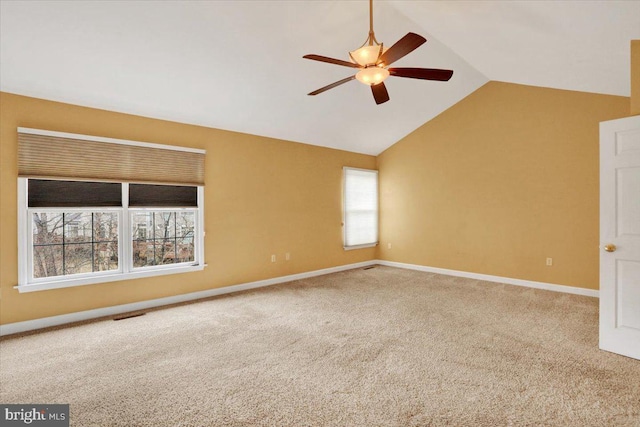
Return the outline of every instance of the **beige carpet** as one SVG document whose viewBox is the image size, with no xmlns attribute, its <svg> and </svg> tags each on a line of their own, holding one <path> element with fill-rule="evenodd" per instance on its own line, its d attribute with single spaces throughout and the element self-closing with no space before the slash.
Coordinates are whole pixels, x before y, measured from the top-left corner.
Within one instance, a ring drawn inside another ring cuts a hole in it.
<svg viewBox="0 0 640 427">
<path fill-rule="evenodd" d="M 0 341 L 0 403 L 70 403 L 72 426 L 181 426 L 513 426 L 536 425 L 559 426 L 640 426 L 640 362 L 598 350 L 598 299 L 378 266 L 368 270 L 353 270 L 150 312 L 143 316 L 119 321 L 107 320 Z"/>
</svg>

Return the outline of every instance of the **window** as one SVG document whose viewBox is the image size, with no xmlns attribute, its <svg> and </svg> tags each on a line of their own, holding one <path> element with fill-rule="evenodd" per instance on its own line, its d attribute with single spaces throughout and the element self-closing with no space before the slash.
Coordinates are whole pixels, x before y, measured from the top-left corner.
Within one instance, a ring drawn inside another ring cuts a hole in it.
<svg viewBox="0 0 640 427">
<path fill-rule="evenodd" d="M 344 233 L 344 249 L 354 249 L 375 246 L 378 242 L 378 172 L 374 170 L 368 170 L 344 167 L 343 172 L 343 211 Z"/>
<path fill-rule="evenodd" d="M 19 178 L 20 210 L 20 266 L 19 291 L 27 291 L 56 288 L 155 275 L 198 270 L 203 268 L 202 197 L 204 187 L 73 181 Z"/>
<path fill-rule="evenodd" d="M 18 127 L 18 291 L 24 292 L 199 270 L 204 268 L 203 214 L 205 161 L 206 150 L 194 148 Z"/>
</svg>

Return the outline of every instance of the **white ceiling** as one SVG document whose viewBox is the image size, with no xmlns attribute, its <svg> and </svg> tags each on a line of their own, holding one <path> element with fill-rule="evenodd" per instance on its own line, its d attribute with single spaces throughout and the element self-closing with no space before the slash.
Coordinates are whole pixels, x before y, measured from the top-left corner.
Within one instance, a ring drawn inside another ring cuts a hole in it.
<svg viewBox="0 0 640 427">
<path fill-rule="evenodd" d="M 376 155 L 490 80 L 625 96 L 630 94 L 630 39 L 640 39 L 640 1 L 374 1 L 374 27 L 377 39 L 389 46 L 410 31 L 423 35 L 428 42 L 393 65 L 400 66 L 454 69 L 450 82 L 434 82 L 392 77 L 385 81 L 392 100 L 377 107 L 369 89 L 355 80 L 312 98 L 306 93 L 353 74 L 353 69 L 302 59 L 303 54 L 313 53 L 348 60 L 347 52 L 361 46 L 368 34 L 368 1 L 360 1 L 48 1 L 0 1 L 0 90 L 9 92 L 117 111 Z"/>
</svg>

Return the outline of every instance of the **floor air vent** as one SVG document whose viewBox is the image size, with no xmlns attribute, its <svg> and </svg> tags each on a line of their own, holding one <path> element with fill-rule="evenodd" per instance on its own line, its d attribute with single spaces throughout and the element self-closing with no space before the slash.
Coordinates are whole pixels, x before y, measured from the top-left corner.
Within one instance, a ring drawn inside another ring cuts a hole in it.
<svg viewBox="0 0 640 427">
<path fill-rule="evenodd" d="M 117 321 L 132 318 L 142 316 L 146 314 L 145 312 L 140 312 L 138 313 L 130 313 L 126 314 L 116 317 L 113 318 L 114 321 Z"/>
</svg>

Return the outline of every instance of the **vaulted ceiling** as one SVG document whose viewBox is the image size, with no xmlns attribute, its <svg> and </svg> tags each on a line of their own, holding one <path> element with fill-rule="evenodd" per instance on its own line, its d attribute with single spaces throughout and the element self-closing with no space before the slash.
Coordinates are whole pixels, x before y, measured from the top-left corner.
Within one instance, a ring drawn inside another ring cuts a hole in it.
<svg viewBox="0 0 640 427">
<path fill-rule="evenodd" d="M 368 1 L 354 1 L 7 1 L 0 2 L 0 90 L 64 102 L 376 155 L 490 80 L 625 96 L 630 94 L 630 39 L 640 39 L 640 1 L 374 1 L 374 27 L 378 40 L 389 46 L 410 31 L 425 36 L 429 41 L 393 66 L 454 69 L 450 82 L 436 82 L 390 77 L 386 82 L 391 101 L 376 106 L 369 89 L 355 80 L 314 97 L 306 93 L 353 74 L 350 68 L 306 60 L 301 56 L 312 53 L 348 60 L 348 52 L 362 45 L 368 33 Z"/>
</svg>

